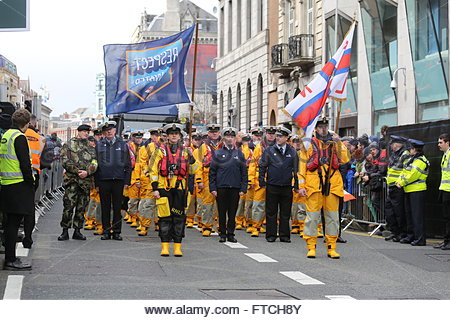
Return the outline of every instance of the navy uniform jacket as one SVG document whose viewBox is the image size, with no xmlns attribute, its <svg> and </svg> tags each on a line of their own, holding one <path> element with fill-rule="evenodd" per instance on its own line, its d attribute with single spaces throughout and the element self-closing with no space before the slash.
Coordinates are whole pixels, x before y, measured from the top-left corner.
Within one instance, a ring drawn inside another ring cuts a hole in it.
<svg viewBox="0 0 450 320">
<path fill-rule="evenodd" d="M 128 147 L 125 141 L 116 137 L 115 143 L 111 144 L 108 140 L 104 138 L 99 141 L 95 147 L 97 156 L 98 166 L 95 176 L 95 181 L 104 180 L 123 180 L 125 185 L 129 185 L 131 180 L 131 161 Z"/>
<path fill-rule="evenodd" d="M 277 145 L 276 144 L 265 149 L 259 163 L 259 185 L 262 187 L 268 184 L 276 186 L 291 186 L 296 189 L 298 189 L 298 154 L 294 148 L 287 144 L 284 147 L 284 155 L 282 155 Z"/>
<path fill-rule="evenodd" d="M 248 177 L 246 162 L 244 154 L 239 150 L 235 148 L 229 150 L 225 145 L 224 147 L 215 151 L 212 158 L 209 174 L 209 181 L 210 191 L 217 191 L 218 188 L 236 188 L 240 189 L 240 192 L 246 193 L 247 189 Z"/>
</svg>

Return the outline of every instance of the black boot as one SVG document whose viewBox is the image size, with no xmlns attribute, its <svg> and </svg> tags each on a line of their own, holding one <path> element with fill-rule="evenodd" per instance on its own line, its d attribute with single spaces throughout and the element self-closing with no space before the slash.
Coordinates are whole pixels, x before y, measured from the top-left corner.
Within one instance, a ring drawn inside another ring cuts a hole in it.
<svg viewBox="0 0 450 320">
<path fill-rule="evenodd" d="M 80 229 L 75 228 L 72 238 L 72 239 L 79 240 L 86 240 L 86 237 L 85 236 L 81 234 Z"/>
<path fill-rule="evenodd" d="M 68 228 L 63 228 L 63 230 L 62 234 L 58 237 L 58 241 L 62 241 L 69 240 Z"/>
</svg>

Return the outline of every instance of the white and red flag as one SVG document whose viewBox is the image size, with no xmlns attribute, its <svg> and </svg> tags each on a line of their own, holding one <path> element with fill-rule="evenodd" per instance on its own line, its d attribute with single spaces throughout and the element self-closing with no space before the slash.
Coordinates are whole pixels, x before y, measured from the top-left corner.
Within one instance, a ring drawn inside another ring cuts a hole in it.
<svg viewBox="0 0 450 320">
<path fill-rule="evenodd" d="M 342 101 L 347 99 L 347 81 L 350 68 L 350 59 L 355 22 L 353 22 L 342 43 L 338 50 L 322 69 L 306 87 L 285 107 L 284 111 L 293 117 L 300 128 L 304 131 L 305 135 L 303 138 L 306 149 L 309 147 L 309 142 L 311 138 L 317 121 L 328 97 Z"/>
</svg>

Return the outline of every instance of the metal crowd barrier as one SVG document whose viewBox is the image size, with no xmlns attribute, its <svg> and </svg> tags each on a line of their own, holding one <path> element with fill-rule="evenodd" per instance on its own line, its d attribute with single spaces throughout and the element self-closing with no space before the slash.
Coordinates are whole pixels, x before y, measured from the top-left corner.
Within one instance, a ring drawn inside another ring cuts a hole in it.
<svg viewBox="0 0 450 320">
<path fill-rule="evenodd" d="M 46 214 L 46 212 L 50 211 L 53 204 L 64 195 L 64 190 L 62 186 L 63 176 L 64 169 L 63 168 L 60 159 L 55 159 L 51 165 L 51 169 L 45 169 L 41 170 L 39 177 L 39 184 L 37 189 L 35 193 L 35 221 L 37 226 L 38 219 Z M 36 226 L 34 230 L 38 230 Z"/>
<path fill-rule="evenodd" d="M 343 218 L 351 221 L 342 229 L 345 230 L 351 226 L 354 222 L 368 224 L 376 227 L 370 233 L 370 237 L 377 232 L 382 227 L 386 226 L 385 211 L 385 205 L 387 197 L 387 186 L 385 178 L 380 191 L 371 191 L 368 185 L 362 183 L 357 183 L 357 179 L 352 179 L 352 189 L 350 193 L 357 199 L 351 200 L 347 208 L 348 212 L 343 214 Z"/>
</svg>

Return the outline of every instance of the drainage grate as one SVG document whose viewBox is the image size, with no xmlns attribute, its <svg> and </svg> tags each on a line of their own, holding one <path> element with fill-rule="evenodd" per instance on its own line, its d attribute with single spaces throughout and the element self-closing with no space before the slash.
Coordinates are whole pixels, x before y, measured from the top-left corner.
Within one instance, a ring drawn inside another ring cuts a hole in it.
<svg viewBox="0 0 450 320">
<path fill-rule="evenodd" d="M 439 261 L 444 262 L 450 262 L 450 254 L 427 254 L 427 256 L 428 256 Z"/>
<path fill-rule="evenodd" d="M 235 300 L 239 299 L 246 300 L 300 300 L 295 297 L 276 289 L 201 289 L 200 291 L 211 297 L 215 299 L 222 300 Z"/>
</svg>

